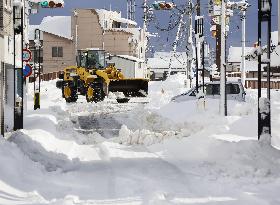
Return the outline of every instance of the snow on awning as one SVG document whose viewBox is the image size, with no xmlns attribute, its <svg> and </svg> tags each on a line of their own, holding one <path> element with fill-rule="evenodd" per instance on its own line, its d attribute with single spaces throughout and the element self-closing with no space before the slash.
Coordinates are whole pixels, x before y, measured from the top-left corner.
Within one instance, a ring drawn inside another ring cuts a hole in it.
<svg viewBox="0 0 280 205">
<path fill-rule="evenodd" d="M 112 17 L 111 18 L 111 19 L 117 22 L 128 24 L 132 25 L 137 26 L 137 23 L 134 21 L 124 18 L 114 16 Z"/>
</svg>

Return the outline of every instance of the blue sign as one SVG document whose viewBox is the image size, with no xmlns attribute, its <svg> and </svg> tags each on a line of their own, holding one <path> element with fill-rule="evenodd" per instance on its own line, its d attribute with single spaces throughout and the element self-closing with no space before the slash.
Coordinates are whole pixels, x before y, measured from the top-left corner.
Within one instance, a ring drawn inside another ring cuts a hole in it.
<svg viewBox="0 0 280 205">
<path fill-rule="evenodd" d="M 28 64 L 26 64 L 23 69 L 23 75 L 25 78 L 30 76 L 32 73 L 32 66 Z"/>
</svg>

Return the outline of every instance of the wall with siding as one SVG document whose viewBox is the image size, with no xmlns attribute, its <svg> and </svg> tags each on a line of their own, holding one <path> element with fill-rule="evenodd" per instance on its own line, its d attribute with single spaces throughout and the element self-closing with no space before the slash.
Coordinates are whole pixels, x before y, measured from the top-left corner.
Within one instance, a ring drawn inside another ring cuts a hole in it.
<svg viewBox="0 0 280 205">
<path fill-rule="evenodd" d="M 132 34 L 124 31 L 117 31 L 109 30 L 104 32 L 99 22 L 98 15 L 94 9 L 77 9 L 78 17 L 72 17 L 72 30 L 73 36 L 76 36 L 76 32 L 75 25 L 78 24 L 78 49 L 91 48 L 97 48 L 102 49 L 104 44 L 104 49 L 108 52 L 112 54 L 125 55 L 136 55 L 128 41 L 129 38 L 132 37 Z"/>
<path fill-rule="evenodd" d="M 75 54 L 75 50 L 74 46 L 73 41 L 68 39 L 44 32 L 44 41 L 43 56 L 43 60 L 44 66 L 43 73 L 49 73 L 63 70 L 66 66 L 76 65 Z M 52 47 L 63 47 L 63 57 L 52 57 Z"/>
</svg>

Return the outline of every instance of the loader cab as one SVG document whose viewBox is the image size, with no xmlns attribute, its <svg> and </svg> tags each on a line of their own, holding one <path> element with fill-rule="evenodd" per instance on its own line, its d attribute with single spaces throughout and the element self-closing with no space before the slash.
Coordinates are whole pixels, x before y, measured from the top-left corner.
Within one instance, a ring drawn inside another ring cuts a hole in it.
<svg viewBox="0 0 280 205">
<path fill-rule="evenodd" d="M 89 69 L 97 69 L 101 70 L 105 69 L 105 51 L 103 50 L 96 50 L 87 49 L 83 50 L 78 50 L 77 63 L 78 67 L 83 67 Z"/>
</svg>

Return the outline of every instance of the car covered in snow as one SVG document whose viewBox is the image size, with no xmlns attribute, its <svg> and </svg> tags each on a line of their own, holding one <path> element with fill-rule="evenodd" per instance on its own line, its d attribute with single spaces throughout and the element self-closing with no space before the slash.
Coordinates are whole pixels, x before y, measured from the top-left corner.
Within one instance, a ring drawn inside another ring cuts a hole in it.
<svg viewBox="0 0 280 205">
<path fill-rule="evenodd" d="M 230 100 L 245 101 L 245 97 L 246 93 L 243 86 L 241 82 L 237 81 L 239 82 L 228 82 L 226 83 L 226 87 L 227 99 Z M 205 91 L 205 97 L 208 98 L 216 99 L 220 98 L 220 81 L 215 81 L 213 82 L 209 82 L 205 83 L 204 87 Z M 197 95 L 196 90 L 196 86 L 188 91 L 172 98 L 171 101 L 176 102 L 180 102 L 184 101 L 193 100 L 202 95 L 200 94 Z M 199 85 L 199 90 L 202 90 L 202 85 Z"/>
</svg>

